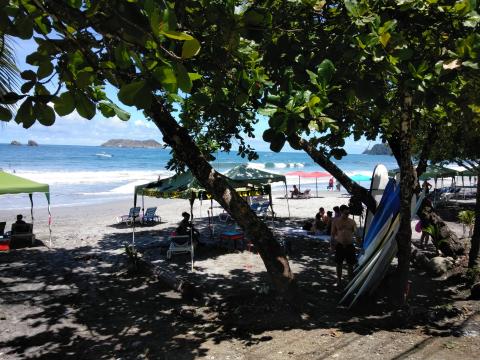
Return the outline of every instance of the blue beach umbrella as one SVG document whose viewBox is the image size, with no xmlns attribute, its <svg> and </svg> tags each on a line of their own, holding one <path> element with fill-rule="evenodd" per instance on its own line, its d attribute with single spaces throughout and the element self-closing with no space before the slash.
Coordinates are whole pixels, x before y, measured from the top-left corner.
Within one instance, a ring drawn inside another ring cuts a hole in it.
<svg viewBox="0 0 480 360">
<path fill-rule="evenodd" d="M 371 177 L 369 176 L 364 175 L 360 174 L 355 174 L 351 176 L 350 177 L 351 180 L 356 182 L 365 181 L 371 181 Z"/>
</svg>

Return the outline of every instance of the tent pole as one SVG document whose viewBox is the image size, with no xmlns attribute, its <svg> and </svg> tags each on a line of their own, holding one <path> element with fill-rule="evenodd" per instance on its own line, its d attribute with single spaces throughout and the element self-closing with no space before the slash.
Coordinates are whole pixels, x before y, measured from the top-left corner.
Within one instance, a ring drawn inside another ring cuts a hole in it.
<svg viewBox="0 0 480 360">
<path fill-rule="evenodd" d="M 31 204 L 31 212 L 32 226 L 34 223 L 33 207 L 33 194 L 31 193 L 30 192 L 29 196 Z"/>
<path fill-rule="evenodd" d="M 49 246 L 51 249 L 52 245 L 52 232 L 51 227 L 52 219 L 50 205 L 50 197 L 49 193 L 45 193 L 45 194 L 47 198 L 48 208 L 47 206 L 48 212 L 48 218 L 49 236 Z"/>
<path fill-rule="evenodd" d="M 142 192 L 142 222 L 144 221 L 145 215 L 144 199 L 144 195 Z"/>
<path fill-rule="evenodd" d="M 193 234 L 193 204 L 195 199 L 194 198 L 194 194 L 192 193 L 190 200 L 190 233 L 191 253 L 191 270 L 193 273 L 194 269 L 194 253 Z"/>
<path fill-rule="evenodd" d="M 288 187 L 286 181 L 285 183 L 285 188 L 286 192 L 285 195 L 287 202 L 288 216 L 290 220 L 291 215 L 290 214 L 289 202 L 288 191 Z"/>
</svg>

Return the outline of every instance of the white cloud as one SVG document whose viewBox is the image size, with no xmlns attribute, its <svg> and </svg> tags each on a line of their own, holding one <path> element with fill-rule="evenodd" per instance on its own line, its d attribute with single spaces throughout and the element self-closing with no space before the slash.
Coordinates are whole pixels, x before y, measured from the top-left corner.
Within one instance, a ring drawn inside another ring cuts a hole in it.
<svg viewBox="0 0 480 360">
<path fill-rule="evenodd" d="M 152 123 L 148 121 L 137 119 L 139 120 L 134 121 L 134 124 L 136 127 L 152 129 L 153 127 Z"/>
</svg>

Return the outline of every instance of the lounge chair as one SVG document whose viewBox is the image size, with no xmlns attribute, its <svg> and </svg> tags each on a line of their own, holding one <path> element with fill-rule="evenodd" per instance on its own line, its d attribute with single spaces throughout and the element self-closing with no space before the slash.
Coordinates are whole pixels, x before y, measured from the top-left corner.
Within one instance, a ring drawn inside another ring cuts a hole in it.
<svg viewBox="0 0 480 360">
<path fill-rule="evenodd" d="M 11 229 L 10 235 L 10 239 L 9 248 L 13 249 L 32 246 L 35 241 L 35 234 L 33 234 L 33 224 L 27 223 L 23 224 L 19 224 L 13 223 Z"/>
<path fill-rule="evenodd" d="M 129 209 L 129 214 L 127 215 L 120 216 L 116 219 L 118 224 L 123 223 L 127 225 L 131 225 L 134 221 L 140 221 L 140 212 L 141 208 L 139 207 L 133 207 Z"/>
<path fill-rule="evenodd" d="M 311 190 L 310 189 L 306 189 L 302 194 L 298 195 L 298 199 L 309 199 L 311 197 L 310 192 Z"/>
<path fill-rule="evenodd" d="M 152 224 L 158 222 L 160 222 L 160 217 L 157 215 L 156 214 L 157 207 L 149 207 L 151 208 L 147 208 L 144 215 L 142 219 L 142 223 L 147 224 Z"/>
<path fill-rule="evenodd" d="M 191 243 L 190 236 L 188 235 L 177 235 L 173 236 L 170 236 L 169 241 L 170 239 L 170 243 L 169 248 L 167 251 L 167 259 L 171 259 L 172 255 L 176 253 L 191 253 L 192 257 L 193 256 L 193 252 L 194 250 Z"/>
</svg>

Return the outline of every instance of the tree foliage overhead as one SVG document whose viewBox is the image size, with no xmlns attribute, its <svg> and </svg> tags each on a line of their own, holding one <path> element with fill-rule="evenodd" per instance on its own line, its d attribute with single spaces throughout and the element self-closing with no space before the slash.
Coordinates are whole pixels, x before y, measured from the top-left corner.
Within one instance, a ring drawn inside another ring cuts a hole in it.
<svg viewBox="0 0 480 360">
<path fill-rule="evenodd" d="M 346 1 L 277 1 L 255 2 L 248 11 L 259 16 L 268 13 L 257 25 L 257 30 L 248 35 L 257 43 L 263 56 L 262 62 L 271 84 L 266 91 L 264 112 L 270 116 L 270 128 L 264 133 L 264 139 L 270 142 L 272 150 L 279 151 L 292 134 L 303 135 L 327 156 L 342 157 L 345 137 L 353 134 L 356 139 L 363 135 L 370 139 L 380 136 L 385 140 L 396 140 L 401 110 L 401 93 L 408 91 L 412 97 L 413 114 L 412 133 L 429 135 L 427 130 L 444 123 L 451 111 L 471 112 L 477 111 L 478 98 L 464 107 L 466 87 L 473 83 L 478 75 L 480 36 L 478 32 L 479 17 L 477 1 L 391 1 L 350 0 Z"/>
<path fill-rule="evenodd" d="M 25 81 L 21 89 L 23 95 L 8 94 L 1 99 L 4 104 L 22 101 L 14 120 L 28 129 L 36 120 L 45 125 L 52 125 L 56 116 L 65 116 L 75 110 L 83 117 L 91 120 L 98 110 L 106 117 L 116 116 L 127 121 L 130 115 L 106 96 L 105 86 L 112 86 L 118 89 L 118 99 L 125 105 L 148 111 L 154 101 L 160 100 L 173 111 L 180 109 L 180 121 L 195 137 L 198 144 L 208 149 L 231 149 L 231 139 L 234 135 L 240 144 L 240 154 L 252 157 L 256 156 L 243 139 L 243 134 L 252 135 L 256 118 L 253 110 L 245 105 L 251 95 L 257 99 L 261 92 L 255 80 L 264 81 L 263 73 L 252 71 L 259 56 L 253 51 L 248 51 L 248 45 L 241 39 L 239 29 L 242 25 L 243 17 L 236 13 L 235 1 L 204 1 L 162 2 L 150 0 L 77 1 L 9 1 L 1 0 L 0 30 L 23 39 L 34 39 L 39 48 L 25 59 L 37 71 L 27 70 L 21 74 Z M 47 83 L 58 85 L 46 87 Z M 255 73 L 254 78 L 247 75 Z"/>
</svg>

